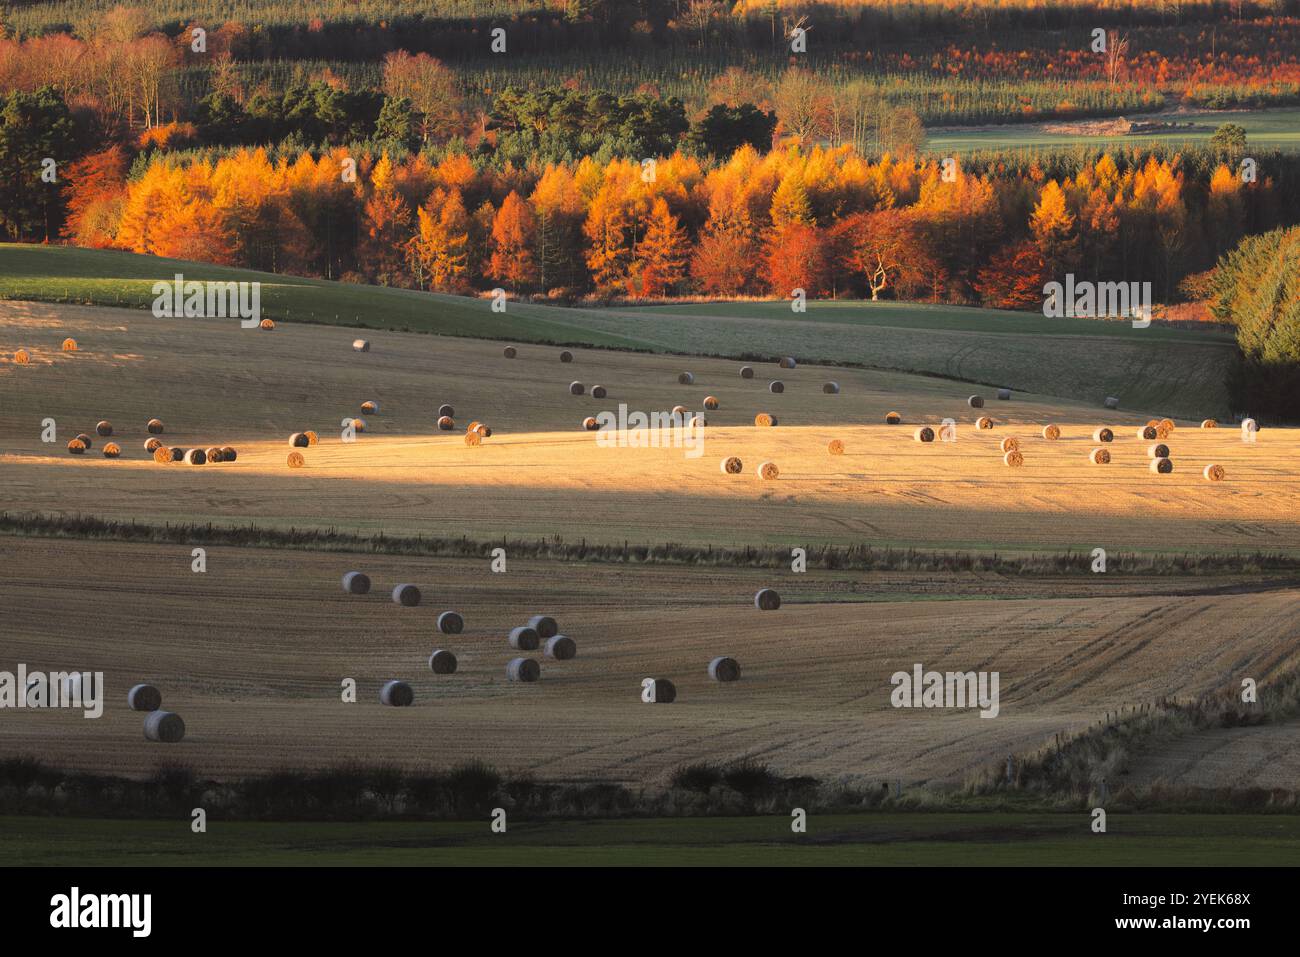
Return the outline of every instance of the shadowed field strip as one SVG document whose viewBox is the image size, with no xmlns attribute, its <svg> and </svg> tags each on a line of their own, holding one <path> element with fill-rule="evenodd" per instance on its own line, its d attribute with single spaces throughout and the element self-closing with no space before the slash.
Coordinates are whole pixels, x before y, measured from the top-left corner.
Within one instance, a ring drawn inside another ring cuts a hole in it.
<svg viewBox="0 0 1300 957">
<path fill-rule="evenodd" d="M 791 835 L 788 817 L 640 819 L 615 821 L 554 821 L 513 823 L 505 835 L 490 833 L 486 823 L 250 823 L 209 820 L 209 831 L 199 841 L 190 834 L 187 821 L 135 821 L 13 817 L 0 819 L 0 854 L 14 866 L 91 865 L 146 866 L 329 865 L 440 866 L 532 865 L 921 866 L 1294 866 L 1300 859 L 1300 817 L 1277 815 L 1110 815 L 1104 839 L 1091 833 L 1082 814 L 924 814 L 812 815 L 807 835 Z"/>
<path fill-rule="evenodd" d="M 654 783 L 690 761 L 759 757 L 783 773 L 867 780 L 959 780 L 1001 758 L 1094 722 L 1106 712 L 1167 696 L 1194 697 L 1249 675 L 1264 683 L 1300 660 L 1300 608 L 1294 591 L 1232 596 L 823 603 L 800 598 L 818 577 L 709 568 L 631 567 L 512 561 L 506 574 L 490 574 L 486 562 L 212 548 L 206 574 L 192 573 L 187 547 L 0 538 L 7 593 L 5 667 L 105 671 L 109 703 L 98 721 L 68 712 L 11 710 L 0 724 L 0 746 L 6 754 L 33 753 L 53 764 L 91 770 L 146 774 L 164 759 L 190 762 L 203 773 L 224 776 L 289 766 L 312 767 L 352 760 L 438 768 L 472 758 L 554 779 L 601 777 Z M 917 664 L 938 670 L 995 670 L 1001 673 L 1001 714 L 990 721 L 975 711 L 894 710 L 889 675 Z M 542 681 L 524 686 L 506 681 L 507 629 L 541 610 L 554 615 L 578 644 L 578 658 L 562 663 L 542 658 Z M 125 709 L 125 690 L 139 680 L 155 683 L 188 724 L 186 741 L 172 747 L 145 743 L 139 714 Z M 409 709 L 384 708 L 376 699 L 381 682 L 398 676 L 413 683 L 417 702 Z M 638 700 L 643 677 L 670 677 L 680 690 L 675 705 L 649 707 Z M 744 678 L 728 686 L 709 681 L 705 665 L 719 653 L 739 658 Z M 337 581 L 348 568 L 364 568 L 377 585 L 369 597 L 346 596 Z M 391 603 L 386 588 L 401 580 L 420 584 L 426 601 L 415 609 Z M 461 662 L 455 676 L 433 676 L 425 661 L 435 646 L 454 650 Z M 750 599 L 758 586 L 776 583 L 787 602 L 779 612 L 757 612 Z M 468 628 L 459 636 L 436 636 L 433 619 L 448 607 L 464 614 Z M 358 681 L 359 704 L 342 704 L 338 690 L 345 676 Z"/>
</svg>

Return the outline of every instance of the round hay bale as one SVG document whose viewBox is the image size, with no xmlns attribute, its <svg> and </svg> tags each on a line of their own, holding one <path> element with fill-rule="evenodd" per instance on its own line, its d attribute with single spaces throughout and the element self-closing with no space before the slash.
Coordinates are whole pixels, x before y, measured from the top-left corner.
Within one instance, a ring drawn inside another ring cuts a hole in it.
<svg viewBox="0 0 1300 957">
<path fill-rule="evenodd" d="M 102 454 L 107 458 L 118 458 L 121 454 L 121 448 L 117 443 L 109 442 L 103 447 Z"/>
<path fill-rule="evenodd" d="M 843 441 L 839 439 L 833 439 L 828 444 L 828 452 L 832 455 L 840 455 L 844 454 L 845 447 Z"/>
<path fill-rule="evenodd" d="M 1113 441 L 1114 434 L 1110 428 L 1104 427 L 1100 427 L 1094 430 L 1093 437 L 1093 441 L 1098 442 L 1109 443 Z"/>
<path fill-rule="evenodd" d="M 1142 427 L 1137 430 L 1137 436 L 1140 440 L 1147 441 L 1153 440 L 1157 438 L 1157 429 L 1153 426 L 1148 425 Z"/>
<path fill-rule="evenodd" d="M 319 442 L 319 437 L 317 433 L 311 430 L 308 430 L 303 433 L 307 438 L 309 446 L 316 446 Z"/>
<path fill-rule="evenodd" d="M 689 413 L 686 407 L 682 405 L 677 405 L 672 408 L 671 413 L 674 416 L 683 418 Z"/>
<path fill-rule="evenodd" d="M 74 352 L 78 350 L 78 345 L 75 339 L 70 337 L 64 339 L 61 345 L 62 352 Z"/>
<path fill-rule="evenodd" d="M 758 413 L 755 418 L 754 423 L 756 427 L 773 427 L 777 425 L 777 421 L 776 417 L 768 413 Z"/>
<path fill-rule="evenodd" d="M 1023 454 L 1019 451 L 1014 449 L 1006 452 L 1003 457 L 1004 465 L 1015 468 L 1023 466 L 1024 462 Z"/>
<path fill-rule="evenodd" d="M 1257 420 L 1247 417 L 1242 420 L 1241 425 L 1243 432 L 1258 432 Z"/>
<path fill-rule="evenodd" d="M 464 619 L 459 613 L 450 610 L 440 613 L 436 621 L 437 630 L 441 633 L 450 635 L 461 634 L 464 629 Z"/>
<path fill-rule="evenodd" d="M 561 351 L 559 358 L 562 363 L 571 363 L 574 357 L 572 353 L 568 351 Z"/>
<path fill-rule="evenodd" d="M 224 459 L 224 455 L 223 450 L 219 447 L 210 447 L 204 450 L 206 458 L 209 463 L 221 463 Z"/>
<path fill-rule="evenodd" d="M 259 328 L 264 331 L 270 331 L 275 329 L 275 324 L 270 318 L 265 318 L 260 321 Z"/>
<path fill-rule="evenodd" d="M 779 476 L 779 468 L 774 462 L 766 461 L 759 464 L 756 470 L 756 473 L 760 480 L 767 481 L 776 480 Z"/>
<path fill-rule="evenodd" d="M 362 403 L 360 407 L 362 413 L 366 415 L 373 415 L 379 413 L 379 405 L 376 401 L 368 400 Z"/>
<path fill-rule="evenodd" d="M 299 452 L 295 451 L 290 453 L 287 457 L 286 463 L 289 468 L 296 469 L 305 467 L 305 457 Z"/>
<path fill-rule="evenodd" d="M 160 445 L 154 449 L 152 454 L 155 462 L 161 464 L 167 464 L 172 462 L 172 454 L 170 449 L 164 446 Z"/>
<path fill-rule="evenodd" d="M 1173 470 L 1173 463 L 1167 456 L 1162 458 L 1152 459 L 1149 463 L 1149 469 L 1154 474 L 1170 474 Z"/>
<path fill-rule="evenodd" d="M 454 408 L 449 404 L 444 404 L 439 407 L 437 414 L 439 418 L 445 417 L 450 418 L 454 418 Z"/>
<path fill-rule="evenodd" d="M 364 352 L 370 352 L 370 343 L 368 340 L 359 338 L 354 340 L 352 344 L 353 351 Z"/>
<path fill-rule="evenodd" d="M 404 607 L 414 607 L 419 605 L 421 601 L 421 592 L 417 585 L 409 583 L 400 583 L 393 587 L 391 594 L 392 601 Z"/>
<path fill-rule="evenodd" d="M 1149 445 L 1147 452 L 1149 459 L 1164 458 L 1168 458 L 1170 454 L 1169 446 L 1161 443 Z"/>
<path fill-rule="evenodd" d="M 970 408 L 978 409 L 984 407 L 984 398 L 979 395 L 972 395 L 968 397 L 968 404 Z"/>
<path fill-rule="evenodd" d="M 146 425 L 147 432 L 152 435 L 158 435 L 164 433 L 164 423 L 160 420 L 156 418 L 151 418 Z"/>
<path fill-rule="evenodd" d="M 506 668 L 507 680 L 518 682 L 536 682 L 540 676 L 540 665 L 535 659 L 519 657 L 509 661 Z"/>
<path fill-rule="evenodd" d="M 1200 427 L 1203 429 L 1213 429 L 1218 427 L 1217 420 L 1211 418 L 1203 420 Z"/>
<path fill-rule="evenodd" d="M 446 650 L 438 649 L 431 654 L 428 660 L 429 669 L 435 674 L 447 675 L 456 673 L 458 661 L 454 653 Z"/>
<path fill-rule="evenodd" d="M 599 422 L 594 416 L 588 416 L 582 420 L 582 428 L 587 431 L 595 431 L 599 429 Z"/>
<path fill-rule="evenodd" d="M 79 439 L 74 438 L 68 442 L 67 449 L 69 453 L 78 455 L 83 454 L 86 450 L 86 446 L 84 442 Z"/>
<path fill-rule="evenodd" d="M 649 703 L 673 703 L 676 698 L 676 687 L 670 679 L 650 679 L 652 683 Z"/>
<path fill-rule="evenodd" d="M 1000 450 L 1004 453 L 1020 450 L 1020 443 L 1018 438 L 1009 436 L 1002 439 L 1000 443 Z"/>
<path fill-rule="evenodd" d="M 779 367 L 785 369 L 795 369 L 797 364 L 794 357 L 790 357 L 782 357 L 778 362 Z"/>
<path fill-rule="evenodd" d="M 715 396 L 709 395 L 704 398 L 703 403 L 704 410 L 713 411 L 718 409 L 720 405 L 719 401 Z"/>
<path fill-rule="evenodd" d="M 226 446 L 228 447 L 222 447 L 222 456 L 224 461 L 228 463 L 236 461 L 237 457 L 237 450 L 233 447 Z"/>
<path fill-rule="evenodd" d="M 482 443 L 482 437 L 480 433 L 476 431 L 470 431 L 465 434 L 464 439 L 466 446 L 471 447 L 479 447 Z"/>
<path fill-rule="evenodd" d="M 933 430 L 929 427 L 920 427 L 915 430 L 914 435 L 915 441 L 922 443 L 930 443 L 934 441 L 935 435 Z"/>
<path fill-rule="evenodd" d="M 720 471 L 724 474 L 728 474 L 732 475 L 739 474 L 743 471 L 743 461 L 738 457 L 732 455 L 721 460 L 720 465 Z"/>
<path fill-rule="evenodd" d="M 368 594 L 371 589 L 371 581 L 368 575 L 359 571 L 351 571 L 344 574 L 341 581 L 343 591 L 348 594 L 359 595 Z"/>
<path fill-rule="evenodd" d="M 822 390 L 824 394 L 839 394 L 840 390 L 839 384 L 833 381 L 829 381 L 823 384 Z"/>
<path fill-rule="evenodd" d="M 598 399 L 604 399 L 607 395 L 607 389 L 602 385 L 593 385 L 590 391 L 591 397 Z"/>
<path fill-rule="evenodd" d="M 101 437 L 110 437 L 113 433 L 113 427 L 110 421 L 102 420 L 96 424 L 95 430 L 97 435 Z"/>
<path fill-rule="evenodd" d="M 450 431 L 454 430 L 455 426 L 454 420 L 449 415 L 442 415 L 437 422 L 438 429 L 444 431 Z"/>
<path fill-rule="evenodd" d="M 997 391 L 997 399 L 1001 401 L 1009 401 L 1012 396 L 1011 390 L 1006 388 L 999 388 Z"/>
<path fill-rule="evenodd" d="M 383 685 L 380 692 L 380 700 L 382 704 L 395 707 L 405 707 L 413 705 L 414 693 L 412 687 L 404 681 L 398 680 L 390 680 Z"/>
<path fill-rule="evenodd" d="M 1112 397 L 1106 397 L 1104 401 L 1104 406 L 1108 409 L 1117 409 L 1119 406 L 1119 399 L 1116 397 L 1110 396 Z"/>
<path fill-rule="evenodd" d="M 1060 427 L 1054 424 L 1048 424 L 1042 428 L 1042 438 L 1053 441 L 1060 439 L 1061 431 Z"/>
<path fill-rule="evenodd" d="M 155 437 L 151 437 L 144 442 L 144 447 L 147 453 L 152 454 L 164 445 L 161 440 Z"/>
<path fill-rule="evenodd" d="M 897 425 L 902 423 L 902 419 L 901 414 L 895 411 L 890 411 L 885 418 L 886 424 L 893 425 Z"/>
<path fill-rule="evenodd" d="M 556 621 L 553 617 L 545 615 L 534 615 L 527 621 L 527 626 L 535 630 L 541 639 L 548 639 L 558 634 L 558 625 Z"/>
<path fill-rule="evenodd" d="M 128 690 L 127 700 L 129 708 L 134 711 L 153 712 L 161 709 L 162 699 L 160 691 L 154 686 L 142 683 L 133 686 Z"/>
<path fill-rule="evenodd" d="M 168 452 L 170 457 L 170 461 L 174 463 L 180 463 L 184 461 L 186 450 L 181 447 L 169 447 Z"/>
<path fill-rule="evenodd" d="M 754 371 L 752 367 L 746 366 L 742 366 L 739 371 L 740 376 L 744 379 L 752 379 L 754 376 Z"/>
<path fill-rule="evenodd" d="M 1163 428 L 1171 433 L 1175 430 L 1176 424 L 1171 418 L 1164 418 L 1159 421 L 1157 428 Z"/>
<path fill-rule="evenodd" d="M 519 650 L 531 651 L 538 649 L 540 642 L 540 637 L 537 631 L 529 626 L 519 626 L 514 628 L 509 632 L 508 641 L 511 646 Z"/>
<path fill-rule="evenodd" d="M 756 592 L 754 598 L 754 604 L 757 609 L 763 611 L 778 610 L 781 605 L 781 600 L 779 595 L 774 589 L 768 588 L 764 588 Z"/>
<path fill-rule="evenodd" d="M 1226 473 L 1224 467 L 1218 464 L 1209 464 L 1204 467 L 1203 474 L 1205 480 L 1212 482 L 1219 482 L 1224 480 Z"/>
<path fill-rule="evenodd" d="M 85 449 L 91 449 L 94 445 L 94 441 L 91 436 L 85 433 L 80 433 L 75 436 L 76 440 L 81 441 Z"/>
<path fill-rule="evenodd" d="M 188 450 L 185 454 L 184 459 L 185 464 L 197 466 L 206 464 L 207 460 L 205 450 L 196 448 Z"/>
<path fill-rule="evenodd" d="M 678 383 L 682 385 L 690 385 L 694 383 L 694 375 L 690 372 L 680 372 L 677 378 Z"/>
<path fill-rule="evenodd" d="M 510 346 L 504 347 L 503 354 L 506 359 L 513 359 L 517 357 L 517 351 L 516 347 Z"/>
<path fill-rule="evenodd" d="M 977 430 L 992 430 L 994 427 L 994 422 L 992 418 L 987 416 L 981 416 L 976 421 L 976 426 Z"/>
<path fill-rule="evenodd" d="M 144 722 L 144 735 L 147 740 L 163 743 L 176 743 L 183 739 L 185 732 L 185 725 L 180 716 L 174 713 L 160 710 L 154 710 L 147 715 Z"/>
<path fill-rule="evenodd" d="M 30 360 L 30 355 L 27 350 L 19 348 L 14 354 L 14 360 L 15 364 L 22 365 L 29 364 Z"/>
<path fill-rule="evenodd" d="M 289 446 L 293 448 L 305 448 L 310 446 L 308 436 L 304 433 L 301 432 L 292 434 L 289 438 Z"/>
<path fill-rule="evenodd" d="M 739 663 L 733 658 L 728 656 L 720 656 L 713 659 L 708 666 L 708 674 L 711 679 L 721 682 L 739 681 L 741 674 Z"/>
<path fill-rule="evenodd" d="M 574 381 L 569 384 L 568 390 L 571 395 L 580 396 L 584 394 L 585 388 L 581 382 L 577 381 Z"/>
<path fill-rule="evenodd" d="M 1091 450 L 1089 457 L 1090 463 L 1096 465 L 1106 465 L 1110 463 L 1111 457 L 1109 450 L 1099 447 Z"/>
<path fill-rule="evenodd" d="M 557 634 L 546 640 L 545 651 L 546 656 L 558 660 L 570 660 L 577 656 L 576 642 L 568 636 Z"/>
<path fill-rule="evenodd" d="M 785 386 L 783 382 L 779 380 L 775 380 L 769 383 L 769 392 L 775 394 L 783 394 Z"/>
</svg>

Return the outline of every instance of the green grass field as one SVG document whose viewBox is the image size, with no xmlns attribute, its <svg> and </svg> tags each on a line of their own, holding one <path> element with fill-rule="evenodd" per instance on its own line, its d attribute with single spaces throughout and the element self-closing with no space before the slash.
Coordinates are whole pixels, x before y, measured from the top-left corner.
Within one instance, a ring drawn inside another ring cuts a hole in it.
<svg viewBox="0 0 1300 957">
<path fill-rule="evenodd" d="M 519 822 L 510 825 L 506 834 L 492 834 L 487 821 L 472 823 L 227 823 L 209 819 L 207 834 L 192 834 L 189 820 L 157 821 L 0 817 L 0 852 L 8 865 L 222 866 L 229 865 L 333 866 L 338 865 L 430 866 L 543 865 L 920 866 L 1294 866 L 1300 863 L 1300 817 L 1289 815 L 1110 815 L 1107 834 L 1092 834 L 1087 814 L 947 813 L 811 815 L 806 835 L 792 835 L 788 816 Z"/>
<path fill-rule="evenodd" d="M 1198 125 L 1195 130 L 1177 130 L 1117 136 L 1101 136 L 1078 133 L 1048 132 L 1041 123 L 1021 123 L 971 129 L 947 127 L 928 131 L 926 152 L 944 155 L 1010 149 L 1057 149 L 1075 146 L 1093 147 L 1115 145 L 1134 148 L 1158 143 L 1167 147 L 1193 146 L 1205 147 L 1218 126 L 1233 122 L 1246 129 L 1248 145 L 1256 149 L 1300 150 L 1300 107 L 1255 111 L 1196 111 L 1161 118 Z M 1149 120 L 1154 117 L 1134 115 L 1130 119 Z"/>
<path fill-rule="evenodd" d="M 1035 314 L 917 303 L 842 301 L 810 302 L 806 313 L 794 314 L 786 302 L 712 303 L 602 309 L 509 304 L 506 313 L 493 313 L 487 300 L 297 278 L 109 251 L 53 246 L 0 245 L 0 299 L 70 302 L 144 309 L 154 301 L 153 283 L 181 272 L 187 279 L 261 281 L 263 314 L 277 321 L 299 321 L 449 335 L 743 358 L 793 355 L 806 362 L 836 363 L 919 373 L 1083 401 L 1099 407 L 1106 396 L 1118 396 L 1124 408 L 1195 418 L 1223 415 L 1228 409 L 1223 370 L 1232 352 L 1231 338 L 1219 331 L 1160 327 L 1134 329 L 1129 323 L 1047 318 Z"/>
</svg>

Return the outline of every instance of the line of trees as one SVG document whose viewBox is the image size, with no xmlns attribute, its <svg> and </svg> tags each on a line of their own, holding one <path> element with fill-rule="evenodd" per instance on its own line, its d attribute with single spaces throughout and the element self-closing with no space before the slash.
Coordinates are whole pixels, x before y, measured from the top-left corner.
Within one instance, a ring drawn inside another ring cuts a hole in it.
<svg viewBox="0 0 1300 957">
<path fill-rule="evenodd" d="M 850 147 L 806 149 L 789 141 L 764 155 L 747 144 L 718 162 L 675 151 L 650 163 L 625 158 L 497 167 L 456 151 L 435 162 L 427 154 L 351 156 L 346 149 L 274 156 L 258 148 L 224 154 L 142 155 L 134 163 L 119 146 L 91 155 L 68 171 L 66 238 L 68 242 L 316 276 L 461 293 L 501 286 L 515 293 L 568 298 L 584 295 L 650 297 L 683 294 L 788 296 L 798 287 L 811 296 L 854 295 L 1039 308 L 1044 283 L 1070 272 L 1099 281 L 1153 281 L 1158 295 L 1172 299 L 1183 276 L 1206 269 L 1239 238 L 1300 217 L 1273 181 L 1293 159 L 1264 165 L 1256 182 L 1244 182 L 1232 157 L 1110 153 L 1016 166 L 1002 159 L 961 167 L 911 159 L 865 159 Z"/>
</svg>

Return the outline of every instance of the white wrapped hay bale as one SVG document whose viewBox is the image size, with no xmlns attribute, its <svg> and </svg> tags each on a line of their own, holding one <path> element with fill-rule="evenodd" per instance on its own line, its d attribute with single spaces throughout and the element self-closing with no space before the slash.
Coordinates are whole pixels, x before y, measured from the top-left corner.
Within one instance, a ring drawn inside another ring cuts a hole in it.
<svg viewBox="0 0 1300 957">
<path fill-rule="evenodd" d="M 405 607 L 411 607 L 418 606 L 421 601 L 421 591 L 415 584 L 403 583 L 395 586 L 392 591 L 392 600 L 396 603 Z"/>
<path fill-rule="evenodd" d="M 147 740 L 164 743 L 175 743 L 181 741 L 185 734 L 185 724 L 179 715 L 168 711 L 155 710 L 147 715 L 144 722 L 144 735 Z"/>
<path fill-rule="evenodd" d="M 576 642 L 568 636 L 557 634 L 547 640 L 545 650 L 547 656 L 556 660 L 570 660 L 576 656 Z"/>
<path fill-rule="evenodd" d="M 511 630 L 508 637 L 509 644 L 515 649 L 529 651 L 536 650 L 540 644 L 540 636 L 534 628 L 527 626 L 520 626 Z"/>
<path fill-rule="evenodd" d="M 342 575 L 342 587 L 345 593 L 356 595 L 363 595 L 368 594 L 371 588 L 371 581 L 368 575 L 359 571 L 351 571 Z"/>
<path fill-rule="evenodd" d="M 161 708 L 162 698 L 160 691 L 154 686 L 142 683 L 133 686 L 129 689 L 127 699 L 129 708 L 134 711 L 149 712 L 157 711 Z"/>
<path fill-rule="evenodd" d="M 734 658 L 727 656 L 720 656 L 713 659 L 708 666 L 708 673 L 710 678 L 719 682 L 730 682 L 739 680 L 741 673 L 739 664 Z"/>
<path fill-rule="evenodd" d="M 507 665 L 506 669 L 508 680 L 518 682 L 536 682 L 540 676 L 540 666 L 535 659 L 519 657 L 511 660 Z"/>
<path fill-rule="evenodd" d="M 558 634 L 558 625 L 556 621 L 553 617 L 542 614 L 531 616 L 526 625 L 535 630 L 541 639 L 548 639 Z"/>
<path fill-rule="evenodd" d="M 390 680 L 383 685 L 380 692 L 380 700 L 383 705 L 398 707 L 405 707 L 413 704 L 414 696 L 413 690 L 409 684 L 401 680 Z"/>
<path fill-rule="evenodd" d="M 430 670 L 435 674 L 452 674 L 456 672 L 458 665 L 458 660 L 452 652 L 446 650 L 438 649 L 431 654 L 428 661 Z"/>
</svg>

